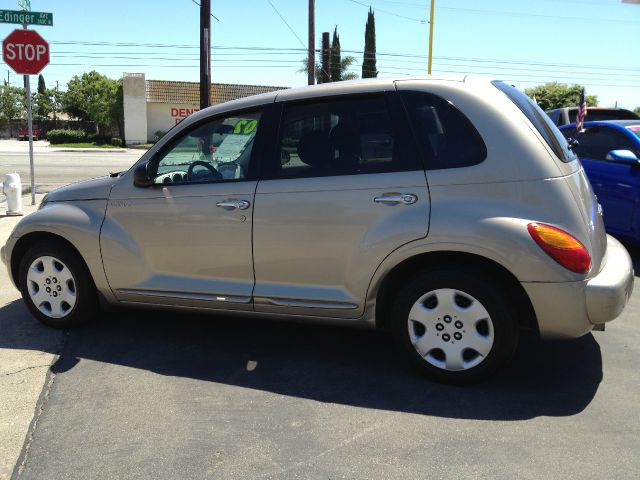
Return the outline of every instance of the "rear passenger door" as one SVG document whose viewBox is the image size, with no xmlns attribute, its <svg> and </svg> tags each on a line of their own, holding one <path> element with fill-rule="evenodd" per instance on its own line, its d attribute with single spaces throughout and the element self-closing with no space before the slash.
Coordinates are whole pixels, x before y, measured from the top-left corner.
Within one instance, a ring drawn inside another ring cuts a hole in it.
<svg viewBox="0 0 640 480">
<path fill-rule="evenodd" d="M 256 311 L 265 312 L 350 318 L 363 315 L 367 288 L 375 270 L 386 256 L 403 244 L 427 236 L 430 210 L 429 194 L 422 165 L 416 153 L 400 101 L 394 92 L 376 95 L 335 97 L 282 105 L 281 123 L 269 161 L 265 162 L 256 192 L 253 216 L 253 247 L 255 276 L 254 305 Z"/>
</svg>

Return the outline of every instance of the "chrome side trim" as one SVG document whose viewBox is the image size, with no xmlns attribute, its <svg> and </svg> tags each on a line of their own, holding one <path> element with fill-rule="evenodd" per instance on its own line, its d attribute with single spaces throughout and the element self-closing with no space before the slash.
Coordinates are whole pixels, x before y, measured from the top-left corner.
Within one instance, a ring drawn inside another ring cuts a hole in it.
<svg viewBox="0 0 640 480">
<path fill-rule="evenodd" d="M 177 299 L 202 300 L 206 301 L 230 303 L 238 303 L 247 304 L 251 302 L 251 297 L 247 296 L 233 296 L 218 294 L 209 294 L 203 293 L 201 294 L 193 293 L 162 291 L 127 289 L 118 289 L 117 292 L 124 294 L 146 297 L 155 297 Z"/>
<path fill-rule="evenodd" d="M 254 300 L 255 304 L 288 307 L 315 308 L 330 309 L 349 310 L 358 308 L 358 305 L 352 303 L 330 302 L 320 301 L 300 300 L 284 298 L 276 298 L 256 297 Z"/>
</svg>

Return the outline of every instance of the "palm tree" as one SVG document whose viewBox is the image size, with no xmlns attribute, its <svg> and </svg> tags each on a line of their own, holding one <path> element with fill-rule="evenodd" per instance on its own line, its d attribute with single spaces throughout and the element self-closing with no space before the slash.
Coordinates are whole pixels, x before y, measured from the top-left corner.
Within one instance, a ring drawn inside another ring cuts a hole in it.
<svg viewBox="0 0 640 480">
<path fill-rule="evenodd" d="M 340 59 L 340 65 L 339 69 L 340 75 L 340 80 L 352 80 L 360 78 L 355 72 L 349 72 L 348 69 L 356 62 L 356 58 L 352 56 L 346 56 Z M 321 65 L 317 64 L 315 66 L 315 77 L 318 84 L 322 83 L 322 69 Z M 296 71 L 299 73 L 307 73 L 307 57 L 303 61 L 304 67 Z"/>
</svg>

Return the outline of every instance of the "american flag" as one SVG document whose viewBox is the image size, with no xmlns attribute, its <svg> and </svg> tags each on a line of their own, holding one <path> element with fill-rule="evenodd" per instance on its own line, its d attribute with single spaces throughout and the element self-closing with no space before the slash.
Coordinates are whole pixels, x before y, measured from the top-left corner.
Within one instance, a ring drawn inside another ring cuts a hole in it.
<svg viewBox="0 0 640 480">
<path fill-rule="evenodd" d="M 583 130 L 583 125 L 584 119 L 587 114 L 587 108 L 584 89 L 582 89 L 579 102 L 579 106 L 576 119 L 576 130 L 579 132 Z"/>
</svg>

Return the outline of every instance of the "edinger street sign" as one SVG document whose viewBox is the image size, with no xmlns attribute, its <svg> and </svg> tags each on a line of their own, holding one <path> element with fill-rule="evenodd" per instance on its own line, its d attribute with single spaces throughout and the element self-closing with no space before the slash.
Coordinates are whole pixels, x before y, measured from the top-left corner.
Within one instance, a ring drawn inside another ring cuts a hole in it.
<svg viewBox="0 0 640 480">
<path fill-rule="evenodd" d="M 40 26 L 53 26 L 53 17 L 52 13 L 44 12 L 14 11 L 16 10 L 0 10 L 0 23 L 5 23 L 22 24 Z"/>
<path fill-rule="evenodd" d="M 49 62 L 49 45 L 35 30 L 20 30 L 16 29 L 3 40 L 3 59 L 16 73 L 27 75 L 37 75 Z"/>
</svg>

